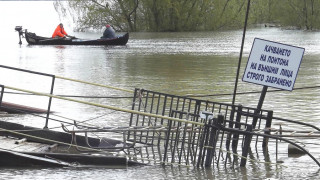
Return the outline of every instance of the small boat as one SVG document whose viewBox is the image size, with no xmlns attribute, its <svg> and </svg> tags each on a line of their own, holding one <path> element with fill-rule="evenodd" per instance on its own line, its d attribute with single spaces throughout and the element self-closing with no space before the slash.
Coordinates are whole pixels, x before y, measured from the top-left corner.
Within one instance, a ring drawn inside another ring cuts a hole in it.
<svg viewBox="0 0 320 180">
<path fill-rule="evenodd" d="M 19 44 L 22 44 L 21 39 L 21 35 L 23 38 L 23 34 L 28 44 L 33 45 L 110 45 L 114 46 L 121 45 L 126 45 L 128 41 L 129 37 L 129 33 L 119 36 L 115 38 L 105 39 L 104 38 L 91 40 L 76 38 L 75 37 L 69 38 L 58 38 L 44 37 L 36 35 L 35 33 L 29 32 L 26 30 L 23 32 L 21 26 L 16 26 L 15 30 L 19 32 L 20 41 Z"/>
</svg>

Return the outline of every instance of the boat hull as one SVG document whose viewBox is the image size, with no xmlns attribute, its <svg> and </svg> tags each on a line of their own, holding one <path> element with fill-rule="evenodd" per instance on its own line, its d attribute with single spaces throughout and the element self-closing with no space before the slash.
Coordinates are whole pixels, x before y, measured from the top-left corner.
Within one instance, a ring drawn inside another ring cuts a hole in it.
<svg viewBox="0 0 320 180">
<path fill-rule="evenodd" d="M 74 38 L 51 38 L 38 36 L 34 33 L 28 32 L 26 30 L 25 35 L 26 41 L 31 45 L 98 45 L 117 46 L 126 45 L 128 41 L 129 37 L 129 33 L 124 34 L 124 35 L 114 38 L 110 39 L 101 39 L 89 40 Z"/>
</svg>

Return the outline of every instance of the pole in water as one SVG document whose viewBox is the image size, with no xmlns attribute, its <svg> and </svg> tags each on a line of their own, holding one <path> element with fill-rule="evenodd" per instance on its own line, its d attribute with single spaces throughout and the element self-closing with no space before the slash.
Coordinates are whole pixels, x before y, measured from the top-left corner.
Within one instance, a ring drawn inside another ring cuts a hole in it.
<svg viewBox="0 0 320 180">
<path fill-rule="evenodd" d="M 243 34 L 242 42 L 241 47 L 239 58 L 237 73 L 235 83 L 233 96 L 232 105 L 234 105 L 236 96 L 237 88 L 238 81 L 240 69 L 242 57 L 243 49 L 245 38 L 247 23 L 249 13 L 250 5 L 250 0 L 248 0 L 247 9 L 246 14 L 244 27 Z"/>
</svg>

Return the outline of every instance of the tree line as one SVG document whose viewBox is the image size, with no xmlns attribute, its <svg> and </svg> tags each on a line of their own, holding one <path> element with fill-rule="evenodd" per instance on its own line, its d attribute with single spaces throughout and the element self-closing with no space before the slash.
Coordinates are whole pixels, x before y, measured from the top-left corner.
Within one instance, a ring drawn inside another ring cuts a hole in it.
<svg viewBox="0 0 320 180">
<path fill-rule="evenodd" d="M 56 0 L 55 3 L 56 10 L 63 14 L 69 12 L 73 17 L 77 25 L 77 30 L 82 31 L 89 29 L 100 29 L 106 24 L 110 24 L 117 30 L 135 32 L 139 31 L 162 32 L 171 31 L 175 32 L 184 31 L 211 31 L 242 28 L 244 23 L 248 0 L 74 0 L 68 1 Z M 320 28 L 320 0 L 251 0 L 249 17 L 248 22 L 249 25 L 263 24 L 270 24 L 285 27 L 309 30 L 315 30 Z"/>
</svg>

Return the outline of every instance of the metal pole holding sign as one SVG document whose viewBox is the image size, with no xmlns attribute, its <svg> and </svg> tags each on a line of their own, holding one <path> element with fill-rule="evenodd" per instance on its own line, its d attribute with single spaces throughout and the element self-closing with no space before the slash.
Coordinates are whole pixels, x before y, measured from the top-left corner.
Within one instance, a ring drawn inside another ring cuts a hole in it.
<svg viewBox="0 0 320 180">
<path fill-rule="evenodd" d="M 259 114 L 262 108 L 262 107 L 264 100 L 265 97 L 267 92 L 268 86 L 263 86 L 263 87 L 260 97 L 257 107 L 254 113 L 255 117 L 254 115 L 252 125 L 254 130 L 255 128 L 257 123 L 258 117 L 257 115 Z"/>
</svg>

